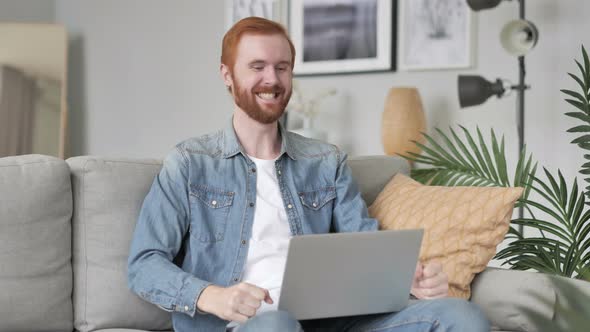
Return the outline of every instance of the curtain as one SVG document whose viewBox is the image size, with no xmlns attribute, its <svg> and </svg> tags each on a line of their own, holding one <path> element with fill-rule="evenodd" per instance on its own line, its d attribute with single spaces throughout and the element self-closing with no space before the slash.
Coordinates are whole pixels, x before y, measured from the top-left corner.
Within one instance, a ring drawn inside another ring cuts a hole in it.
<svg viewBox="0 0 590 332">
<path fill-rule="evenodd" d="M 0 67 L 0 157 L 6 156 L 26 154 L 32 153 L 32 134 L 34 123 L 34 106 L 36 90 L 34 80 L 29 78 L 22 72 L 16 68 L 4 65 Z"/>
</svg>

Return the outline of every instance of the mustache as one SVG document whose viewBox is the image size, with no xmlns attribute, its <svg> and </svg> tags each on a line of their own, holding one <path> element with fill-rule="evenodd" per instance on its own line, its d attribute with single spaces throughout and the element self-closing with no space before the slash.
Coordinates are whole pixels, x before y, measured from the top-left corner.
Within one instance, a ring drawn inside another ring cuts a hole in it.
<svg viewBox="0 0 590 332">
<path fill-rule="evenodd" d="M 265 87 L 256 87 L 252 89 L 252 92 L 255 93 L 281 93 L 285 91 L 286 90 L 282 87 L 278 85 L 273 85 L 275 86 Z"/>
</svg>

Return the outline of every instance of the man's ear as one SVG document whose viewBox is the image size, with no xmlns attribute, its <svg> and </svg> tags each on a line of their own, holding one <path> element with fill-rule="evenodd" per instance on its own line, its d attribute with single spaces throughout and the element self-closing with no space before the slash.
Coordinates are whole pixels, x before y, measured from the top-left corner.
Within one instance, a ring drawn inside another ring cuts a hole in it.
<svg viewBox="0 0 590 332">
<path fill-rule="evenodd" d="M 222 63 L 220 66 L 220 73 L 225 85 L 229 88 L 231 88 L 233 85 L 233 80 L 228 66 Z"/>
</svg>

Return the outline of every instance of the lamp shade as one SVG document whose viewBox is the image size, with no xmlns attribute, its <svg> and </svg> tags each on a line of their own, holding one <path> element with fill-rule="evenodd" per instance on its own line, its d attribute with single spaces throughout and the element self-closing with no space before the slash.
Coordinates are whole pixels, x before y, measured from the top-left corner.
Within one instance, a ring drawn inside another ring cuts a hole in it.
<svg viewBox="0 0 590 332">
<path fill-rule="evenodd" d="M 499 99 L 504 94 L 506 90 L 503 82 L 499 79 L 492 83 L 479 76 L 464 75 L 460 75 L 458 79 L 458 86 L 459 102 L 461 108 L 478 105 L 484 103 L 487 99 L 493 95 L 496 95 Z"/>
<path fill-rule="evenodd" d="M 497 6 L 502 0 L 467 0 L 467 2 L 470 8 L 475 11 L 483 10 L 493 8 Z"/>
<path fill-rule="evenodd" d="M 390 89 L 386 98 L 384 110 L 382 118 L 382 141 L 386 155 L 406 154 L 409 152 L 420 153 L 421 149 L 411 141 L 416 141 L 424 143 L 425 139 L 422 134 L 426 129 L 426 121 L 419 92 L 415 87 L 396 87 Z"/>
<path fill-rule="evenodd" d="M 525 20 L 514 20 L 507 23 L 503 28 L 500 35 L 500 40 L 503 47 L 508 53 L 514 56 L 523 56 L 533 49 L 537 42 L 539 37 L 538 31 L 536 27 L 532 22 Z"/>
</svg>

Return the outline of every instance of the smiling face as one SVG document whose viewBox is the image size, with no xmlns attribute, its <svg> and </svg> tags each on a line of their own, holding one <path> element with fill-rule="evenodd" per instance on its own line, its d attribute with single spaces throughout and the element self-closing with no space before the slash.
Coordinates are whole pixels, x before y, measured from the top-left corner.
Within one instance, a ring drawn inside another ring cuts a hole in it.
<svg viewBox="0 0 590 332">
<path fill-rule="evenodd" d="M 224 82 L 231 90 L 236 105 L 251 118 L 263 124 L 269 124 L 278 120 L 283 113 L 289 101 L 292 91 L 292 56 L 288 41 L 282 36 L 278 34 L 265 35 L 253 34 L 244 34 L 237 45 L 237 52 L 233 68 L 229 68 L 226 64 L 222 64 L 221 69 Z"/>
</svg>

